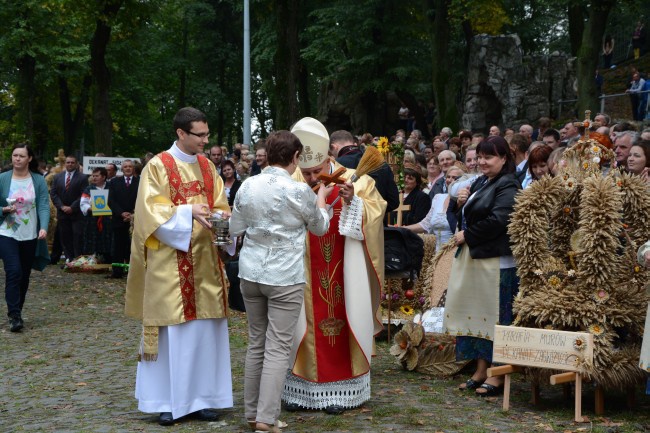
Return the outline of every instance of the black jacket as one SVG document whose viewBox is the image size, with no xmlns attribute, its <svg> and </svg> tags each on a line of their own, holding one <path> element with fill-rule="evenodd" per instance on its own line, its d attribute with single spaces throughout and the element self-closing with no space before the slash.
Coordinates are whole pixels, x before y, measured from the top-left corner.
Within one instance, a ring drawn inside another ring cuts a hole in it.
<svg viewBox="0 0 650 433">
<path fill-rule="evenodd" d="M 413 190 L 404 200 L 404 204 L 411 206 L 410 210 L 403 213 L 403 220 L 402 224 L 405 226 L 418 223 L 424 219 L 428 213 L 431 207 L 431 200 L 427 194 L 420 190 Z"/>
<path fill-rule="evenodd" d="M 522 187 L 513 174 L 503 174 L 489 181 L 483 176 L 475 181 L 470 190 L 470 194 L 478 191 L 474 197 L 462 208 L 467 227 L 464 231 L 465 242 L 470 249 L 470 256 L 475 259 L 488 258 L 512 255 L 507 228 L 515 201 L 515 196 Z M 458 218 L 459 224 L 461 224 L 461 214 L 459 209 Z"/>
<path fill-rule="evenodd" d="M 130 221 L 125 222 L 121 216 L 123 212 L 134 213 L 140 178 L 136 176 L 132 176 L 130 185 L 127 187 L 123 176 L 119 177 L 114 177 L 108 185 L 109 193 L 109 206 L 112 211 L 113 217 L 112 221 L 113 227 L 126 227 L 130 226 Z"/>
<path fill-rule="evenodd" d="M 384 165 L 378 170 L 368 175 L 374 179 L 376 188 L 382 197 L 387 203 L 386 212 L 390 212 L 399 206 L 399 192 L 391 169 L 385 162 Z M 347 146 L 339 151 L 339 157 L 335 160 L 345 168 L 356 169 L 363 154 L 361 150 L 356 146 Z"/>
<path fill-rule="evenodd" d="M 432 186 L 429 192 L 429 196 L 432 200 L 436 194 L 445 193 L 447 193 L 447 190 L 445 180 L 445 176 L 443 176 L 435 182 Z"/>
<path fill-rule="evenodd" d="M 67 190 L 65 187 L 65 182 L 67 171 L 65 170 L 55 176 L 51 185 L 50 194 L 52 201 L 57 210 L 57 218 L 62 219 L 79 218 L 83 217 L 80 208 L 80 204 L 81 196 L 88 185 L 88 176 L 78 171 L 74 173 Z M 64 206 L 69 206 L 73 209 L 73 213 L 69 215 L 65 213 L 60 209 Z"/>
<path fill-rule="evenodd" d="M 241 181 L 237 180 L 235 180 L 230 189 L 229 195 L 227 200 L 230 207 L 232 207 L 233 206 L 235 197 L 242 183 Z"/>
</svg>

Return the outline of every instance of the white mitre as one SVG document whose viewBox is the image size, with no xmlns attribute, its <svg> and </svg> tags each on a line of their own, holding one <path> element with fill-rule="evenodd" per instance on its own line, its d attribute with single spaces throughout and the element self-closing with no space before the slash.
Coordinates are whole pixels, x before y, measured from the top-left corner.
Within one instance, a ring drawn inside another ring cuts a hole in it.
<svg viewBox="0 0 650 433">
<path fill-rule="evenodd" d="M 299 167 L 305 169 L 312 168 L 320 164 L 328 158 L 329 144 L 329 135 L 326 129 L 322 123 L 315 119 L 310 117 L 305 117 L 297 122 L 290 131 L 299 138 L 304 148 L 299 158 Z"/>
</svg>

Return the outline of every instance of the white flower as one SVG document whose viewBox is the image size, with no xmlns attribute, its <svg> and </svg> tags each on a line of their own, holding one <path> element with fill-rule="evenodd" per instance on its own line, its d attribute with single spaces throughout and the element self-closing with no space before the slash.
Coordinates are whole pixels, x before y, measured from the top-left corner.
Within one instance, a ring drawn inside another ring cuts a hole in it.
<svg viewBox="0 0 650 433">
<path fill-rule="evenodd" d="M 567 272 L 567 273 L 569 277 L 571 277 L 575 276 L 575 272 L 576 274 L 575 270 L 572 269 Z"/>
<path fill-rule="evenodd" d="M 541 269 L 536 269 L 535 271 L 534 269 L 534 274 L 537 276 L 541 276 L 543 273 Z"/>
<path fill-rule="evenodd" d="M 595 157 L 591 160 L 595 163 L 600 163 L 601 160 L 600 157 L 597 156 Z"/>
</svg>

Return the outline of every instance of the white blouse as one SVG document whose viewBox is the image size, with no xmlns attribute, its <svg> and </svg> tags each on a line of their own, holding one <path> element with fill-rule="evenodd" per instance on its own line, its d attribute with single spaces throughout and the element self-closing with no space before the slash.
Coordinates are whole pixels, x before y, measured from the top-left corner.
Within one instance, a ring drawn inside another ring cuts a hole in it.
<svg viewBox="0 0 650 433">
<path fill-rule="evenodd" d="M 430 210 L 426 216 L 419 224 L 427 233 L 436 235 L 436 251 L 440 250 L 441 246 L 445 244 L 451 237 L 453 233 L 450 228 L 445 209 L 444 204 L 449 195 L 445 193 L 441 193 L 434 196 Z"/>
<path fill-rule="evenodd" d="M 241 186 L 235 199 L 230 224 L 230 234 L 236 236 L 245 235 L 239 258 L 239 277 L 254 282 L 277 286 L 287 286 L 306 282 L 304 267 L 305 239 L 307 230 L 318 236 L 325 234 L 329 228 L 329 216 L 325 209 L 318 208 L 316 196 L 308 184 L 294 181 L 286 170 L 276 167 L 268 167 L 260 174 L 246 179 Z"/>
</svg>

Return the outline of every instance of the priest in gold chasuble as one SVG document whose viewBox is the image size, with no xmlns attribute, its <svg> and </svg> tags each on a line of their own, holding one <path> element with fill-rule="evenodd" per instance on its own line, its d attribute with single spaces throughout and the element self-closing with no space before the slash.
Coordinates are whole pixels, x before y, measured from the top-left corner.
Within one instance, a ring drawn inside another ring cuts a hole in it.
<svg viewBox="0 0 650 433">
<path fill-rule="evenodd" d="M 216 421 L 216 413 L 207 409 L 233 407 L 227 320 L 227 298 L 224 269 L 214 246 L 206 217 L 218 210 L 229 212 L 222 181 L 213 164 L 203 156 L 203 149 L 208 140 L 209 131 L 205 114 L 189 107 L 180 110 L 173 120 L 178 139 L 169 150 L 157 155 L 145 166 L 140 180 L 136 205 L 131 259 L 126 292 L 126 314 L 143 322 L 143 334 L 136 378 L 136 395 L 139 411 L 160 413 L 159 423 L 166 426 L 179 418 L 192 413 L 200 419 Z"/>
<path fill-rule="evenodd" d="M 375 335 L 383 328 L 379 315 L 379 302 L 384 273 L 383 236 L 383 219 L 386 203 L 376 189 L 373 178 L 364 175 L 356 182 L 337 185 L 327 201 L 330 205 L 338 196 L 342 197 L 330 209 L 331 218 L 329 231 L 323 236 L 308 235 L 305 261 L 306 283 L 304 302 L 295 335 L 292 359 L 282 398 L 289 410 L 308 409 L 324 409 L 330 413 L 341 413 L 348 408 L 358 407 L 370 398 L 370 367 Z M 321 149 L 322 137 L 329 137 L 324 126 L 314 119 L 307 118 L 298 122 L 291 131 L 300 138 L 304 148 L 294 179 L 315 185 L 318 174 L 331 174 L 341 166 L 327 157 L 328 145 Z M 347 180 L 354 174 L 354 170 L 346 170 L 342 177 Z"/>
</svg>

